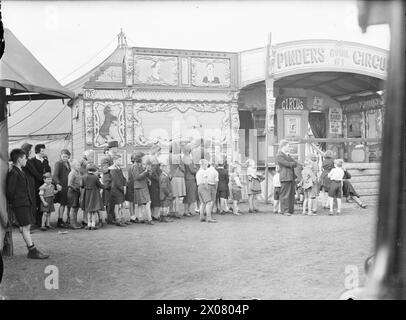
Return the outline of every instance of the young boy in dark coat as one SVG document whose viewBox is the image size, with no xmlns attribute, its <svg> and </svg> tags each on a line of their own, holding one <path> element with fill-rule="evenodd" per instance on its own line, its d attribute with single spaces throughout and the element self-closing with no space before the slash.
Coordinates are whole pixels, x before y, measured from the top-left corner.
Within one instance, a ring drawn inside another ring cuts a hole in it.
<svg viewBox="0 0 406 320">
<path fill-rule="evenodd" d="M 30 227 L 33 222 L 32 209 L 32 205 L 35 200 L 30 196 L 28 179 L 22 169 L 26 164 L 27 160 L 25 152 L 21 149 L 13 149 L 10 154 L 10 158 L 13 164 L 11 171 L 7 173 L 6 188 L 6 196 L 8 201 L 14 212 L 16 220 L 20 226 L 19 229 L 26 244 L 28 249 L 27 257 L 33 259 L 45 259 L 49 257 L 49 255 L 43 254 L 37 249 L 32 241 L 30 231 Z"/>
</svg>

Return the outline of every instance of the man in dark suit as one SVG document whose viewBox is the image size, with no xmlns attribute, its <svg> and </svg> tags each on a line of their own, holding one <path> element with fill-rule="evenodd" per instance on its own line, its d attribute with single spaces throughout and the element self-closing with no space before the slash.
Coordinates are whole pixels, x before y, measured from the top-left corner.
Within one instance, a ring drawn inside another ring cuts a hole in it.
<svg viewBox="0 0 406 320">
<path fill-rule="evenodd" d="M 6 194 L 7 200 L 13 210 L 17 223 L 18 223 L 20 232 L 27 246 L 28 252 L 27 257 L 33 259 L 45 259 L 50 256 L 42 253 L 37 249 L 31 239 L 30 228 L 33 219 L 32 212 L 32 204 L 34 200 L 31 196 L 29 190 L 29 182 L 25 173 L 21 170 L 26 164 L 27 161 L 25 152 L 21 149 L 13 149 L 10 154 L 10 158 L 13 164 L 11 170 L 7 173 L 6 188 Z"/>
<path fill-rule="evenodd" d="M 51 173 L 51 169 L 45 152 L 46 148 L 44 144 L 37 144 L 34 149 L 35 153 L 35 157 L 28 160 L 30 163 L 30 167 L 36 171 L 35 177 L 41 177 L 41 179 L 35 178 L 35 195 L 36 193 L 35 202 L 36 209 L 35 222 L 36 226 L 39 227 L 41 226 L 42 218 L 42 213 L 40 210 L 40 205 L 41 201 L 39 195 L 39 188 L 44 182 L 42 178 L 43 174 L 47 172 Z"/>
<path fill-rule="evenodd" d="M 279 144 L 279 151 L 276 157 L 276 163 L 281 168 L 279 173 L 281 185 L 280 196 L 281 212 L 285 215 L 289 216 L 293 214 L 294 208 L 295 184 L 296 175 L 295 174 L 294 169 L 298 164 L 289 154 L 289 150 L 290 148 L 288 140 L 281 140 Z"/>
<path fill-rule="evenodd" d="M 102 180 L 102 182 L 105 187 L 103 191 L 103 201 L 106 208 L 107 216 L 106 222 L 109 224 L 115 224 L 114 205 L 110 205 L 111 190 L 112 180 L 109 167 L 110 167 L 114 164 L 113 157 L 116 155 L 118 147 L 118 141 L 110 141 L 104 151 L 105 152 L 105 156 L 101 161 Z"/>
</svg>

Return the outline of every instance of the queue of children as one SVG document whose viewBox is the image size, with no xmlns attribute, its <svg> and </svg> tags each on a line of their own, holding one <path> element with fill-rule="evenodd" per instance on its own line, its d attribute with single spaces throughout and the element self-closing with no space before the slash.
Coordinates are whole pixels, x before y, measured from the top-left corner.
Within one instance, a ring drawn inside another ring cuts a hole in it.
<svg viewBox="0 0 406 320">
<path fill-rule="evenodd" d="M 256 202 L 257 195 L 261 193 L 261 183 L 264 178 L 257 170 L 255 160 L 249 159 L 242 165 L 235 162 L 229 166 L 223 158 L 211 159 L 206 155 L 197 162 L 192 155 L 193 146 L 189 144 L 179 149 L 177 153 L 172 152 L 167 160 L 161 157 L 160 147 L 154 147 L 149 155 L 139 152 L 133 153 L 127 175 L 123 171 L 123 160 L 117 152 L 118 146 L 117 141 L 110 141 L 105 150 L 105 156 L 98 167 L 93 161 L 94 153 L 90 150 L 85 151 L 80 160 L 70 160 L 70 152 L 66 149 L 61 150 L 60 159 L 55 165 L 55 169 L 53 175 L 45 154 L 45 146 L 41 144 L 35 146 L 35 157 L 30 157 L 32 145 L 24 144 L 22 149 L 15 149 L 9 154 L 12 163 L 7 181 L 7 197 L 17 223 L 29 250 L 29 256 L 39 258 L 48 257 L 35 249 L 30 238 L 31 226 L 36 224 L 43 231 L 52 229 L 50 217 L 55 210 L 54 202 L 59 203 L 57 227 L 63 228 L 95 230 L 103 226 L 104 222 L 122 227 L 135 223 L 146 223 L 154 226 L 154 221 L 169 222 L 198 213 L 202 222 L 215 223 L 212 213 L 242 215 L 238 205 L 242 198 L 242 192 L 246 188 L 248 196 L 249 213 L 259 212 Z M 317 214 L 317 196 L 321 194 L 323 208 L 329 208 L 332 215 L 334 202 L 337 201 L 337 214 L 341 213 L 341 200 L 342 196 L 353 198 L 361 207 L 366 208 L 349 181 L 350 175 L 343 167 L 343 161 L 339 159 L 334 160 L 331 150 L 326 152 L 321 172 L 317 164 L 317 159 L 313 154 L 301 164 L 291 157 L 289 142 L 282 139 L 276 159 L 276 171 L 273 177 L 274 195 L 273 212 L 290 216 L 293 212 L 295 193 L 303 197 L 302 213 L 312 216 Z M 246 166 L 246 184 L 241 174 L 241 169 Z M 83 212 L 81 225 L 78 221 L 79 208 Z M 101 211 L 106 211 L 108 217 L 103 221 Z M 129 208 L 129 218 L 123 214 L 125 208 Z M 182 201 L 185 212 L 180 211 Z M 232 199 L 232 206 L 227 205 Z M 67 220 L 63 219 L 66 211 Z"/>
</svg>

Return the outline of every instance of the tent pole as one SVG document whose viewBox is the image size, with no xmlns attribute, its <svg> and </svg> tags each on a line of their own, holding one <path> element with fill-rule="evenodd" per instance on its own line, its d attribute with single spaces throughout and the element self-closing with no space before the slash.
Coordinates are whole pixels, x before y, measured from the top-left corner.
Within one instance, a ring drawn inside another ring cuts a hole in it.
<svg viewBox="0 0 406 320">
<path fill-rule="evenodd" d="M 0 158 L 0 251 L 2 248 L 2 254 L 5 256 L 9 256 L 13 255 L 12 228 L 8 215 L 6 196 L 6 179 L 8 171 L 8 128 L 7 111 L 6 88 L 0 88 Z"/>
</svg>

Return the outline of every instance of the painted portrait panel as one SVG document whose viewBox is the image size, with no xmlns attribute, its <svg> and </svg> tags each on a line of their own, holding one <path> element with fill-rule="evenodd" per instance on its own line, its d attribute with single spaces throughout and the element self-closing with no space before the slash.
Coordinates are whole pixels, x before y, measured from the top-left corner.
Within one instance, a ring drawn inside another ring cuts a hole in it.
<svg viewBox="0 0 406 320">
<path fill-rule="evenodd" d="M 192 70 L 192 85 L 199 87 L 230 87 L 230 59 L 215 59 L 195 58 L 191 58 Z"/>
<path fill-rule="evenodd" d="M 300 120 L 301 120 L 300 116 L 291 116 L 285 115 L 285 137 L 296 137 L 300 136 L 301 129 L 300 126 Z"/>
<path fill-rule="evenodd" d="M 177 57 L 160 56 L 134 55 L 134 84 L 156 85 L 173 86 L 178 86 L 178 61 Z"/>
<path fill-rule="evenodd" d="M 94 118 L 94 143 L 95 147 L 106 147 L 109 141 L 118 141 L 120 147 L 125 145 L 124 136 L 125 125 L 124 120 L 124 108 L 122 102 L 96 102 L 93 104 Z"/>
</svg>

